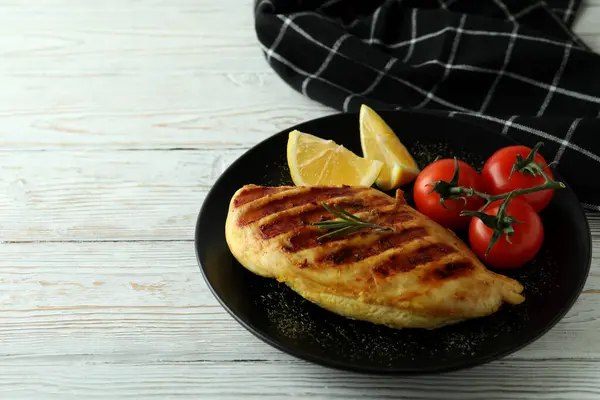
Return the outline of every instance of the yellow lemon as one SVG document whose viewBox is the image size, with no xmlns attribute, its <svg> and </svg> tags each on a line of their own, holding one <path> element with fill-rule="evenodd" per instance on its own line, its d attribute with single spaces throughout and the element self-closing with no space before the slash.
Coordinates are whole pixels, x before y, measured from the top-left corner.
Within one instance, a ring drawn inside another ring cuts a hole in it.
<svg viewBox="0 0 600 400">
<path fill-rule="evenodd" d="M 292 179 L 296 186 L 340 186 L 344 185 L 357 186 L 372 186 L 382 169 L 383 165 L 380 161 L 366 159 L 358 156 L 351 151 L 331 140 L 325 140 L 309 134 L 294 130 L 289 135 L 287 149 L 287 159 Z"/>
<path fill-rule="evenodd" d="M 373 110 L 369 107 L 363 104 L 360 110 L 359 120 L 361 144 L 363 155 L 366 159 L 382 161 L 384 165 L 375 183 L 381 189 L 387 191 L 409 183 L 416 178 L 420 171 L 419 167 L 409 152 L 396 135 L 383 119 Z"/>
</svg>

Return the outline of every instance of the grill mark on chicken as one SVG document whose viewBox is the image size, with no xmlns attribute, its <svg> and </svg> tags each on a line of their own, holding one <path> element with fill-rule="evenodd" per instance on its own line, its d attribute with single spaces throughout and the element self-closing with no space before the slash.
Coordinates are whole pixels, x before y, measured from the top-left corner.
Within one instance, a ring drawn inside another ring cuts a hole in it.
<svg viewBox="0 0 600 400">
<path fill-rule="evenodd" d="M 274 199 L 255 208 L 249 209 L 239 217 L 238 226 L 244 226 L 261 219 L 269 215 L 280 212 L 284 210 L 300 206 L 312 202 L 319 202 L 337 197 L 358 193 L 368 188 L 338 187 L 340 188 L 311 188 L 304 191 L 280 198 Z"/>
<path fill-rule="evenodd" d="M 363 237 L 369 235 L 371 232 L 365 230 L 343 236 L 334 236 L 318 239 L 319 236 L 323 234 L 323 231 L 304 231 L 296 234 L 291 237 L 288 244 L 281 247 L 282 250 L 287 253 L 294 253 L 327 244 L 346 240 L 358 237 Z"/>
<path fill-rule="evenodd" d="M 456 253 L 457 251 L 455 248 L 449 245 L 441 243 L 434 243 L 417 249 L 407 256 L 407 261 L 411 264 L 416 266 L 429 263 L 440 259 L 449 254 Z"/>
<path fill-rule="evenodd" d="M 270 239 L 284 233 L 299 229 L 314 222 L 331 220 L 336 218 L 335 216 L 324 209 L 321 205 L 316 202 L 311 202 L 312 207 L 293 214 L 284 215 L 269 223 L 260 226 L 260 231 L 262 239 Z M 390 200 L 381 196 L 374 196 L 369 198 L 357 200 L 345 200 L 334 204 L 351 213 L 355 213 L 363 209 L 367 206 L 372 207 L 390 204 Z M 328 205 L 333 206 L 330 202 Z"/>
<path fill-rule="evenodd" d="M 399 254 L 393 254 L 382 263 L 376 266 L 372 269 L 373 273 L 380 277 L 385 278 L 401 273 L 409 272 L 417 266 L 407 262 L 407 259 Z"/>
<path fill-rule="evenodd" d="M 270 194 L 277 192 L 285 191 L 285 188 L 275 187 L 255 187 L 244 190 L 238 194 L 234 200 L 233 205 L 237 208 L 243 205 L 259 199 L 264 197 Z"/>
<path fill-rule="evenodd" d="M 339 265 L 358 262 L 367 258 L 373 257 L 393 248 L 399 248 L 419 238 L 427 236 L 427 231 L 421 227 L 414 227 L 402 231 L 384 235 L 375 241 L 355 246 L 345 247 L 320 257 L 317 261 Z"/>
<path fill-rule="evenodd" d="M 369 215 L 361 216 L 361 218 L 369 222 L 374 223 L 383 227 L 393 227 L 397 224 L 404 223 L 415 219 L 415 216 L 405 209 L 399 209 L 395 207 L 386 207 L 386 209 L 372 209 Z"/>
<path fill-rule="evenodd" d="M 355 233 L 345 235 L 329 237 L 317 239 L 327 231 L 314 227 L 306 227 L 302 230 L 289 238 L 289 244 L 282 247 L 282 250 L 289 253 L 292 253 L 316 247 L 328 243 L 351 239 L 358 236 L 365 236 L 370 234 L 374 230 L 370 229 L 363 230 Z M 399 211 L 395 209 L 384 211 L 374 211 L 373 214 L 377 217 L 363 217 L 369 221 L 384 226 L 384 227 L 393 225 L 399 221 L 406 221 L 411 220 L 415 217 L 406 212 Z M 389 214 L 394 214 L 397 216 L 387 225 L 382 225 L 380 218 Z M 386 235 L 384 232 L 382 235 Z"/>
<path fill-rule="evenodd" d="M 446 264 L 437 268 L 433 268 L 427 271 L 425 275 L 421 278 L 422 282 L 427 283 L 442 282 L 453 279 L 468 275 L 475 269 L 471 261 L 465 260 L 463 261 L 459 261 Z"/>
<path fill-rule="evenodd" d="M 399 211 L 395 209 L 390 210 L 375 212 L 372 219 L 370 217 L 370 221 L 382 226 L 386 227 L 413 220 L 415 216 L 405 211 Z"/>
<path fill-rule="evenodd" d="M 381 277 L 386 278 L 395 275 L 399 273 L 408 272 L 421 265 L 427 264 L 441 259 L 450 254 L 458 252 L 455 248 L 449 245 L 440 243 L 435 243 L 417 249 L 408 254 L 393 253 L 389 257 L 373 267 L 373 272 Z"/>
</svg>

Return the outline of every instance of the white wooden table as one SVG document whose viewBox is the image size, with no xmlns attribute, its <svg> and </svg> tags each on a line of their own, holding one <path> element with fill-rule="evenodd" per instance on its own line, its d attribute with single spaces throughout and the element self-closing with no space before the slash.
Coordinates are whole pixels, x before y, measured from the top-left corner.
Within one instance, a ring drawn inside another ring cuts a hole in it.
<svg viewBox="0 0 600 400">
<path fill-rule="evenodd" d="M 503 360 L 466 371 L 439 376 L 402 378 L 373 377 L 330 370 L 300 361 L 267 346 L 242 328 L 218 305 L 199 273 L 193 246 L 193 230 L 199 207 L 215 179 L 232 161 L 257 142 L 288 126 L 334 112 L 295 93 L 265 63 L 255 38 L 250 0 L 5 0 L 0 3 L 0 345 L 0 399 L 213 399 L 263 398 L 380 399 L 469 399 L 600 399 L 600 218 L 591 216 L 595 250 L 592 271 L 583 294 L 568 315 L 542 339 Z M 600 0 L 589 1 L 576 26 L 583 39 L 600 52 Z"/>
</svg>

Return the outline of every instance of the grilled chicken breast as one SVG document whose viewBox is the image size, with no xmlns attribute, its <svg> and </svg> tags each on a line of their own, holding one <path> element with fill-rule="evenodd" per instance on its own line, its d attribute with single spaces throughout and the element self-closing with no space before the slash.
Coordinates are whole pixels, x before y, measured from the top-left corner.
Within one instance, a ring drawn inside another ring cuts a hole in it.
<svg viewBox="0 0 600 400">
<path fill-rule="evenodd" d="M 226 240 L 233 255 L 243 266 L 256 274 L 283 282 L 306 299 L 332 312 L 354 319 L 363 320 L 396 328 L 435 328 L 468 319 L 486 316 L 496 312 L 503 303 L 517 304 L 523 302 L 522 285 L 516 281 L 488 270 L 457 236 L 406 204 L 400 190 L 395 199 L 373 188 L 359 187 L 265 187 L 247 185 L 238 190 L 232 198 L 226 223 Z M 336 205 L 361 218 L 392 229 L 390 233 L 369 229 L 347 235 L 317 239 L 326 232 L 310 224 L 317 221 L 332 220 L 335 216 L 322 207 L 321 201 L 331 206 Z"/>
</svg>

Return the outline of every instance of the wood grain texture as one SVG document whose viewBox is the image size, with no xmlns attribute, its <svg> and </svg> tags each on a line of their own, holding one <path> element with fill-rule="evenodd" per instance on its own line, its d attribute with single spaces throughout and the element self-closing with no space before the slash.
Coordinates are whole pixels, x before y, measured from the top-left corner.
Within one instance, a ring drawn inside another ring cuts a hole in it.
<svg viewBox="0 0 600 400">
<path fill-rule="evenodd" d="M 203 363 L 178 363 L 168 362 L 133 364 L 84 362 L 78 365 L 78 373 L 74 375 L 72 365 L 46 364 L 30 367 L 0 362 L 0 378 L 10 399 L 40 399 L 73 400 L 82 398 L 107 399 L 111 398 L 126 399 L 225 399 L 229 400 L 248 399 L 335 399 L 344 400 L 375 399 L 436 400 L 443 399 L 462 400 L 466 399 L 519 400 L 525 399 L 548 400 L 564 399 L 595 400 L 600 397 L 600 386 L 596 383 L 600 371 L 600 364 L 586 361 L 516 361 L 495 363 L 471 370 L 430 377 L 412 377 L 404 378 L 361 375 L 335 371 L 296 362 L 258 363 L 251 362 Z M 40 371 L 39 378 L 32 379 L 31 371 Z"/>
<path fill-rule="evenodd" d="M 0 193 L 0 241 L 70 240 L 141 240 L 145 239 L 172 240 L 192 239 L 197 214 L 210 187 L 225 168 L 242 153 L 243 149 L 220 148 L 219 150 L 177 151 L 142 151 L 93 152 L 70 151 L 35 152 L 0 152 L 0 185 L 8 189 Z M 35 162 L 23 162 L 25 156 Z"/>
<path fill-rule="evenodd" d="M 293 91 L 269 68 L 256 44 L 250 0 L 45 0 L 41 1 L 6 0 L 0 1 L 0 262 L 0 398 L 5 399 L 278 399 L 297 398 L 336 399 L 600 399 L 600 346 L 596 337 L 600 329 L 600 215 L 589 215 L 594 242 L 593 268 L 582 295 L 567 316 L 541 339 L 501 361 L 470 370 L 433 377 L 389 378 L 360 375 L 326 369 L 297 360 L 263 343 L 240 326 L 216 301 L 198 271 L 192 239 L 196 215 L 210 187 L 228 165 L 256 142 L 300 122 L 333 112 Z M 585 0 L 574 29 L 594 50 L 600 51 L 600 0 Z"/>
<path fill-rule="evenodd" d="M 215 143 L 233 146 L 250 145 L 292 125 L 327 114 L 332 110 L 311 101 L 288 87 L 268 66 L 257 43 L 253 27 L 252 1 L 107 1 L 97 2 L 71 0 L 26 4 L 20 1 L 0 3 L 0 53 L 3 61 L 0 66 L 0 119 L 2 123 L 2 149 L 83 147 L 88 148 L 165 148 L 210 146 Z"/>
</svg>

